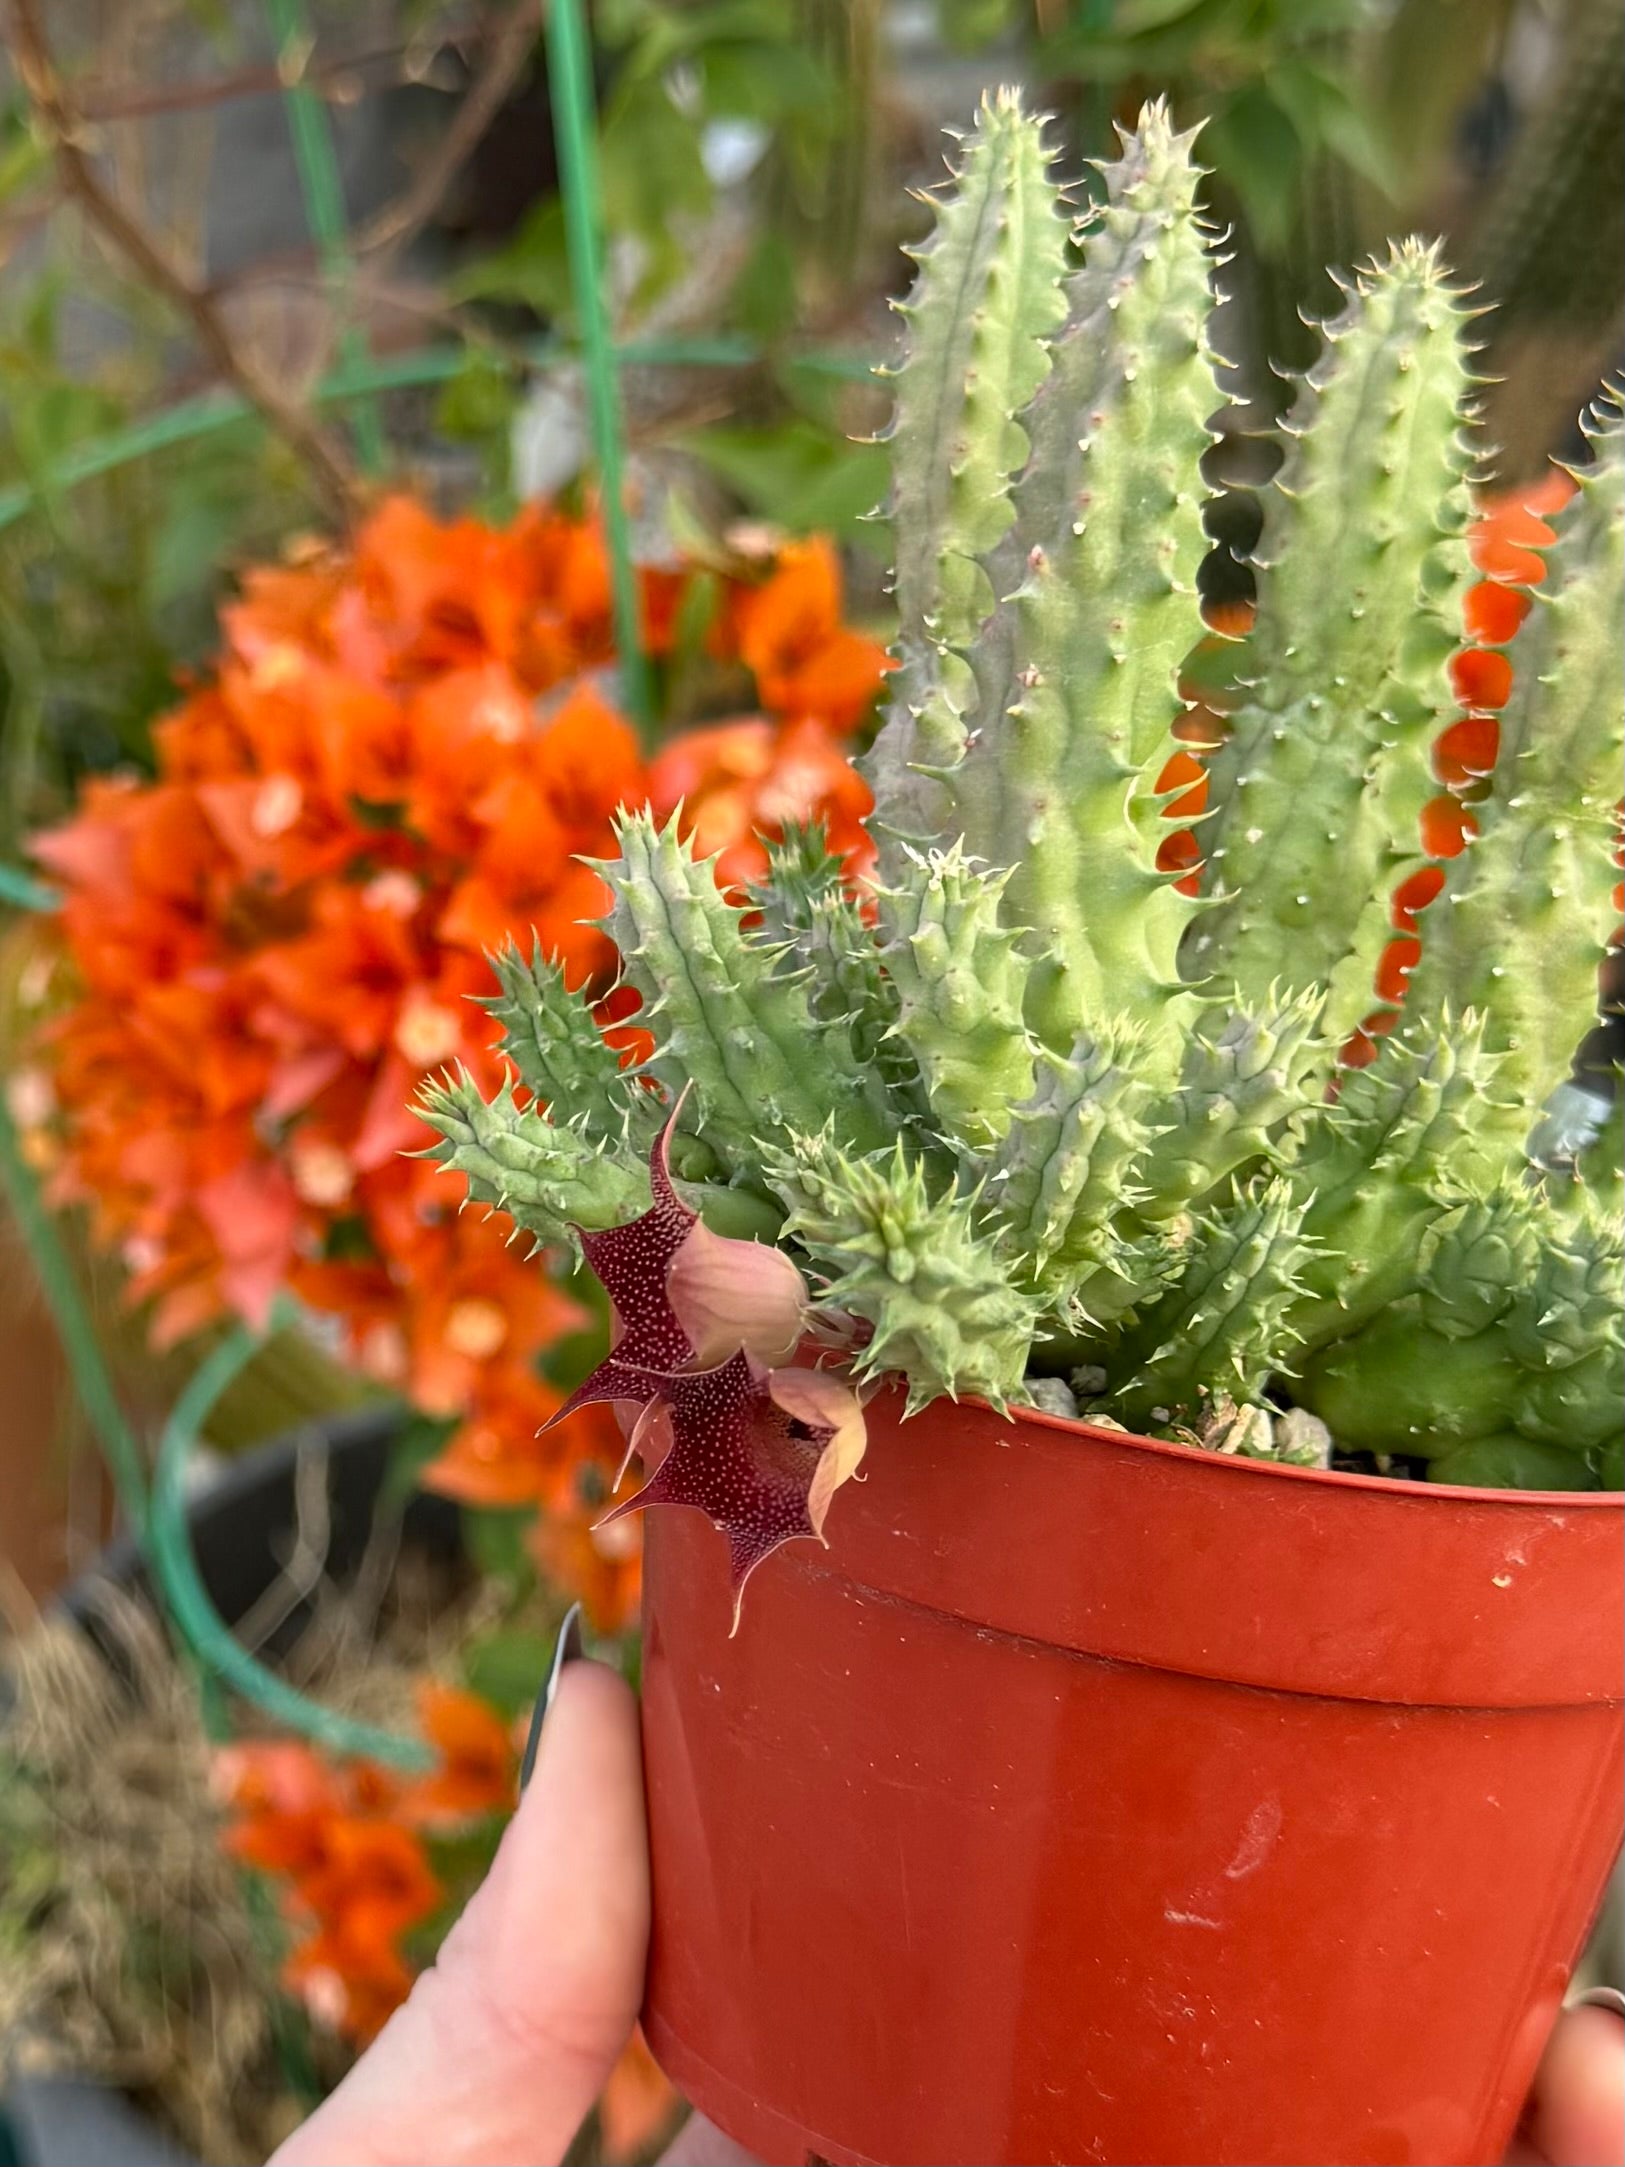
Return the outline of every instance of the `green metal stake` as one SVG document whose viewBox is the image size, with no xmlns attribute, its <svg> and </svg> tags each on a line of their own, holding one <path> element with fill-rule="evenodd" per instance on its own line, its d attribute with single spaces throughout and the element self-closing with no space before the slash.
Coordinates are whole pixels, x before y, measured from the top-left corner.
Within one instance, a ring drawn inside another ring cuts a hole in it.
<svg viewBox="0 0 1625 2167">
<path fill-rule="evenodd" d="M 354 261 L 349 248 L 341 178 L 327 105 L 304 77 L 304 60 L 313 43 L 302 0 L 266 0 L 277 46 L 277 59 L 307 222 L 326 278 L 341 297 L 353 286 Z M 365 473 L 379 475 L 387 466 L 387 447 L 376 401 L 360 396 L 355 404 L 355 433 L 358 458 Z M 352 321 L 343 332 L 338 352 L 342 364 L 364 363 L 368 351 L 363 331 Z"/>
<path fill-rule="evenodd" d="M 652 702 L 624 486 L 624 444 L 615 355 L 605 301 L 602 232 L 602 200 L 597 166 L 595 112 L 588 37 L 579 0 L 550 0 L 547 25 L 548 70 L 573 294 L 579 320 L 588 387 L 590 421 L 601 484 L 623 702 L 647 745 L 652 735 Z"/>
</svg>

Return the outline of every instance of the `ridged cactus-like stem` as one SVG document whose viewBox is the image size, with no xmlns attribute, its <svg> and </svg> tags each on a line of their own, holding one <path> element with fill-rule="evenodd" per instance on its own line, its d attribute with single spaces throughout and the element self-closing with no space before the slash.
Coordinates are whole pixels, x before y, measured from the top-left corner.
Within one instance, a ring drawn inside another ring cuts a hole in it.
<svg viewBox="0 0 1625 2167">
<path fill-rule="evenodd" d="M 595 1139 L 617 1143 L 629 1139 L 640 1156 L 645 1153 L 661 1118 L 656 1100 L 627 1076 L 585 1002 L 567 987 L 561 965 L 543 957 L 538 944 L 528 962 L 512 940 L 490 958 L 501 991 L 483 1004 L 504 1028 L 504 1049 L 525 1086 L 539 1099 L 557 1126 L 577 1127 Z"/>
<path fill-rule="evenodd" d="M 1157 1142 L 1144 1171 L 1144 1189 L 1136 1207 L 1143 1219 L 1165 1220 L 1272 1150 L 1273 1140 L 1286 1118 L 1303 1104 L 1306 1079 L 1324 1050 L 1317 1031 L 1320 997 L 1313 991 L 1270 1002 L 1257 1015 L 1243 1010 L 1198 1014 L 1186 1042 L 1176 1089 L 1153 1103 L 1147 1115 Z"/>
<path fill-rule="evenodd" d="M 997 543 L 1010 520 L 1009 488 L 1029 449 L 1018 417 L 1050 365 L 1046 337 L 1065 313 L 1059 285 L 1065 266 L 1067 230 L 1040 132 L 1007 90 L 984 99 L 949 191 L 938 201 L 934 235 L 917 254 L 918 276 L 911 296 L 898 307 L 907 329 L 907 364 L 898 372 L 896 416 L 892 430 L 895 569 L 901 664 L 893 690 L 894 727 L 875 754 L 887 804 L 880 841 L 927 840 L 941 830 L 941 796 L 917 769 L 953 763 L 963 751 L 962 714 L 970 686 L 964 658 L 994 597 L 978 560 Z"/>
<path fill-rule="evenodd" d="M 879 1073 L 888 1091 L 896 1119 L 925 1142 L 934 1136 L 919 1067 L 899 1031 L 900 1007 L 897 989 L 883 967 L 874 935 L 845 879 L 843 863 L 825 849 L 821 830 L 792 830 L 769 848 L 770 877 L 752 891 L 762 919 L 752 937 L 775 951 L 777 975 L 801 976 L 812 1016 L 821 1025 L 847 1029 L 858 1061 Z"/>
<path fill-rule="evenodd" d="M 1295 1390 L 1349 1447 L 1435 1459 L 1443 1479 L 1585 1485 L 1588 1459 L 1617 1453 L 1625 1385 L 1625 1326 L 1620 1313 L 1622 1230 L 1614 1213 L 1588 1206 L 1569 1214 L 1528 1183 L 1511 1183 L 1440 1216 L 1418 1247 L 1416 1292 L 1383 1308 L 1360 1332 L 1327 1348 L 1307 1364 Z M 1553 1474 L 1552 1455 L 1562 1451 L 1572 1475 Z M 1516 1465 L 1519 1446 L 1534 1448 L 1522 1473 Z"/>
<path fill-rule="evenodd" d="M 650 1202 L 647 1167 L 627 1146 L 616 1147 L 585 1130 L 559 1126 L 530 1106 L 519 1106 L 511 1078 L 487 1101 L 466 1071 L 425 1083 L 415 1109 L 440 1138 L 425 1154 L 464 1180 L 468 1199 L 501 1209 L 540 1246 L 573 1246 L 579 1230 L 596 1231 L 636 1217 Z M 679 1181 L 679 1192 L 714 1232 L 744 1239 L 774 1240 L 783 1216 L 770 1202 L 743 1189 Z"/>
<path fill-rule="evenodd" d="M 1523 1100 L 1531 1119 L 1569 1071 L 1578 1043 L 1596 1009 L 1597 969 L 1618 922 L 1612 849 L 1625 745 L 1625 427 L 1618 403 L 1609 403 L 1592 423 L 1593 464 L 1580 471 L 1578 493 L 1555 519 L 1557 537 L 1529 616 L 1512 645 L 1513 692 L 1501 722 L 1501 747 L 1488 800 L 1476 809 L 1481 833 L 1448 869 L 1445 890 L 1422 917 L 1423 953 L 1411 977 L 1406 1010 L 1425 1019 L 1446 1002 L 1483 1010 L 1489 1047 L 1500 1054 L 1502 1087 Z"/>
<path fill-rule="evenodd" d="M 1253 686 L 1212 766 L 1213 816 L 1201 827 L 1209 902 L 1190 934 L 1186 967 L 1218 996 L 1256 1004 L 1272 986 L 1323 989 L 1327 1037 L 1338 1044 L 1373 1010 L 1376 968 L 1391 931 L 1392 890 L 1421 862 L 1419 815 L 1432 789 L 1429 749 L 1453 710 L 1446 662 L 1460 641 L 1469 455 L 1462 433 L 1470 381 L 1462 341 L 1463 307 L 1433 248 L 1407 242 L 1359 278 L 1293 413 L 1293 447 L 1267 501 L 1257 627 L 1248 660 Z"/>
<path fill-rule="evenodd" d="M 817 1131 L 830 1121 L 843 1140 L 861 1149 L 879 1148 L 894 1134 L 884 1081 L 859 1061 L 844 1023 L 814 1021 L 803 978 L 776 974 L 772 950 L 750 940 L 742 923 L 746 915 L 720 892 L 710 862 L 696 859 L 673 821 L 663 830 L 642 812 L 621 817 L 621 858 L 602 867 L 615 898 L 607 926 L 619 949 L 625 975 L 642 997 L 644 1016 L 658 1025 L 665 1043 L 651 1070 L 673 1095 L 691 1083 L 699 1103 L 703 1132 L 730 1172 L 750 1176 L 760 1165 L 760 1139 L 782 1131 Z"/>
<path fill-rule="evenodd" d="M 1290 1180 L 1306 1207 L 1304 1229 L 1318 1247 L 1302 1269 L 1303 1296 L 1292 1312 L 1293 1330 L 1305 1344 L 1317 1345 L 1353 1332 L 1417 1283 L 1419 1242 L 1444 1209 L 1443 1194 L 1497 1183 L 1518 1149 L 1525 1124 L 1521 1109 L 1501 1090 L 1497 1062 L 1484 1050 L 1482 1017 L 1440 1017 L 1431 1028 L 1386 1038 L 1373 1065 L 1344 1074 L 1337 1102 L 1326 1107 L 1290 1166 Z"/>
<path fill-rule="evenodd" d="M 953 824 L 976 856 L 1013 870 L 1006 912 L 1037 937 L 1028 1019 L 1050 1050 L 1067 1055 L 1078 1033 L 1125 1013 L 1145 1023 L 1148 1061 L 1171 1044 L 1176 1017 L 1189 1008 L 1178 987 L 1177 951 L 1192 905 L 1155 866 L 1163 831 L 1160 773 L 1175 749 L 1179 667 L 1203 634 L 1195 578 L 1206 551 L 1200 466 L 1220 399 L 1208 337 L 1211 302 L 1209 250 L 1194 210 L 1197 176 L 1189 137 L 1174 133 L 1164 108 L 1153 106 L 1104 175 L 1104 201 L 1083 228 L 1084 265 L 1067 283 L 1068 322 L 1056 341 L 1054 365 L 1025 419 L 1034 454 L 1014 493 L 1016 518 L 991 567 L 1001 596 L 972 656 L 977 686 L 965 756 L 945 779 Z"/>
<path fill-rule="evenodd" d="M 469 1199 L 502 1209 L 540 1243 L 568 1243 L 576 1226 L 594 1228 L 612 1225 L 644 1207 L 648 1184 L 635 1157 L 606 1147 L 604 1139 L 552 1123 L 517 1105 L 511 1078 L 487 1101 L 466 1071 L 424 1084 L 418 1103 L 419 1114 L 440 1136 L 428 1154 L 465 1179 Z"/>
<path fill-rule="evenodd" d="M 1008 1130 L 988 1163 L 987 1189 L 1016 1252 L 1026 1258 L 1034 1282 L 1063 1310 L 1088 1272 L 1114 1265 L 1121 1244 L 1114 1225 L 1125 1206 L 1139 1196 L 1132 1176 L 1154 1134 L 1143 1116 L 1150 1091 L 1137 1072 L 1140 1038 L 1131 1026 L 1119 1025 L 1094 1038 L 1080 1037 L 1066 1060 L 1042 1048 L 1038 1056 L 1036 1086 L 1013 1110 Z"/>
<path fill-rule="evenodd" d="M 880 890 L 881 956 L 899 1005 L 898 1033 L 915 1059 L 940 1134 L 975 1147 L 989 1144 L 1008 1127 L 1011 1106 L 1026 1095 L 1033 1078 L 1033 1049 L 1023 1021 L 1023 1001 L 1030 967 L 1017 934 L 1001 921 L 1001 899 L 1010 875 L 975 866 L 957 841 L 949 850 L 909 856 L 895 885 Z"/>
<path fill-rule="evenodd" d="M 768 1180 L 787 1208 L 786 1230 L 827 1279 L 827 1299 L 872 1327 L 856 1358 L 860 1375 L 899 1372 L 908 1379 L 911 1409 L 943 1394 L 975 1393 L 1002 1407 L 1022 1394 L 1028 1354 L 1041 1304 L 1016 1284 L 979 1200 L 936 1182 L 900 1142 L 890 1154 L 858 1159 L 842 1153 L 827 1133 L 794 1139 L 768 1157 Z"/>
<path fill-rule="evenodd" d="M 1188 1236 L 1179 1284 L 1147 1310 L 1136 1335 L 1123 1350 L 1124 1363 L 1134 1363 L 1116 1397 L 1128 1420 L 1159 1423 L 1194 1418 L 1204 1399 L 1225 1391 L 1242 1403 L 1257 1402 L 1271 1376 L 1289 1365 L 1294 1345 L 1286 1321 L 1310 1249 L 1302 1236 L 1303 1205 L 1285 1181 L 1275 1178 L 1233 1203 L 1198 1220 Z"/>
</svg>

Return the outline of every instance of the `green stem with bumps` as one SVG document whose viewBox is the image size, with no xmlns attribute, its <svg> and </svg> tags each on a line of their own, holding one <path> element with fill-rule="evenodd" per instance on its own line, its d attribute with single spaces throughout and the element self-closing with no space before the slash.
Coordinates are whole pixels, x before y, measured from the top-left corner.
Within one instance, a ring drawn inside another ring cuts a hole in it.
<svg viewBox="0 0 1625 2167">
<path fill-rule="evenodd" d="M 1525 1105 L 1530 1121 L 1569 1072 L 1580 1038 L 1595 1015 L 1597 971 L 1618 919 L 1612 898 L 1618 875 L 1612 858 L 1625 738 L 1625 422 L 1615 402 L 1602 407 L 1592 425 L 1593 464 L 1581 472 L 1578 494 L 1556 519 L 1557 538 L 1527 620 L 1512 645 L 1514 691 L 1502 718 L 1500 751 L 1489 801 L 1476 809 L 1481 835 L 1448 867 L 1445 890 L 1420 919 L 1423 953 L 1411 977 L 1406 1008 L 1423 1018 L 1447 1003 L 1483 1010 L 1489 1047 L 1501 1056 L 1500 1085 Z"/>
<path fill-rule="evenodd" d="M 1293 413 L 1293 449 L 1268 499 L 1251 667 L 1256 681 L 1212 764 L 1213 814 L 1203 828 L 1208 906 L 1191 931 L 1187 959 L 1191 973 L 1243 1004 L 1260 1002 L 1272 987 L 1324 992 L 1324 1031 L 1336 1046 L 1376 1007 L 1376 968 L 1389 937 L 1392 890 L 1421 863 L 1420 813 L 1432 790 L 1428 752 L 1453 710 L 1446 663 L 1460 642 L 1469 456 L 1462 434 L 1469 382 L 1461 334 L 1464 309 L 1434 250 L 1407 242 L 1358 280 Z"/>
</svg>

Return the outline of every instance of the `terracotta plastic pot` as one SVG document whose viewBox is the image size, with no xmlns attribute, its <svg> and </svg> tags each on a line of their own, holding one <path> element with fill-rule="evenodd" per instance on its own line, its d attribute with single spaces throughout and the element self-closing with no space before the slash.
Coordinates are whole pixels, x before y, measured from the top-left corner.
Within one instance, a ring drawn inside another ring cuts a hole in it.
<svg viewBox="0 0 1625 2167">
<path fill-rule="evenodd" d="M 645 2027 L 663 2068 L 699 2107 L 767 2163 L 908 2164 L 1499 2162 L 1621 1837 L 1623 1498 L 1435 1489 L 1226 1459 L 1050 1419 L 939 1405 L 902 1427 L 896 1402 L 871 1407 L 867 1480 L 838 1494 L 825 1550 L 795 1544 L 758 1571 L 732 1640 L 723 1540 L 698 1513 L 649 1515 L 643 1705 L 656 1912 Z"/>
</svg>

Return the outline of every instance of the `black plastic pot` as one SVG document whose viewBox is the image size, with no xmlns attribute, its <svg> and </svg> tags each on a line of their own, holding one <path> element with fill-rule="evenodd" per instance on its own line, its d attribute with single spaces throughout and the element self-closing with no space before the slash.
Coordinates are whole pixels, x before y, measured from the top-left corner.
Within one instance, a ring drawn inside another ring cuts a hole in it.
<svg viewBox="0 0 1625 2167">
<path fill-rule="evenodd" d="M 330 1522 L 329 1569 L 340 1577 L 360 1564 L 392 1452 L 404 1424 L 403 1410 L 389 1404 L 312 1421 L 239 1457 L 189 1505 L 187 1517 L 195 1558 L 209 1599 L 229 1625 L 244 1617 L 280 1576 L 285 1540 L 294 1530 L 296 1473 L 302 1454 L 325 1451 Z M 102 1582 L 151 1599 L 154 1591 L 146 1563 L 133 1538 L 124 1535 L 108 1545 L 93 1565 L 61 1591 L 60 1606 L 90 1632 L 96 1629 L 94 1590 Z M 403 1528 L 410 1541 L 438 1557 L 455 1558 L 461 1545 L 461 1514 L 451 1501 L 415 1491 L 404 1507 Z M 308 1621 L 308 1607 L 300 1606 L 264 1644 L 271 1656 L 286 1652 Z"/>
</svg>

